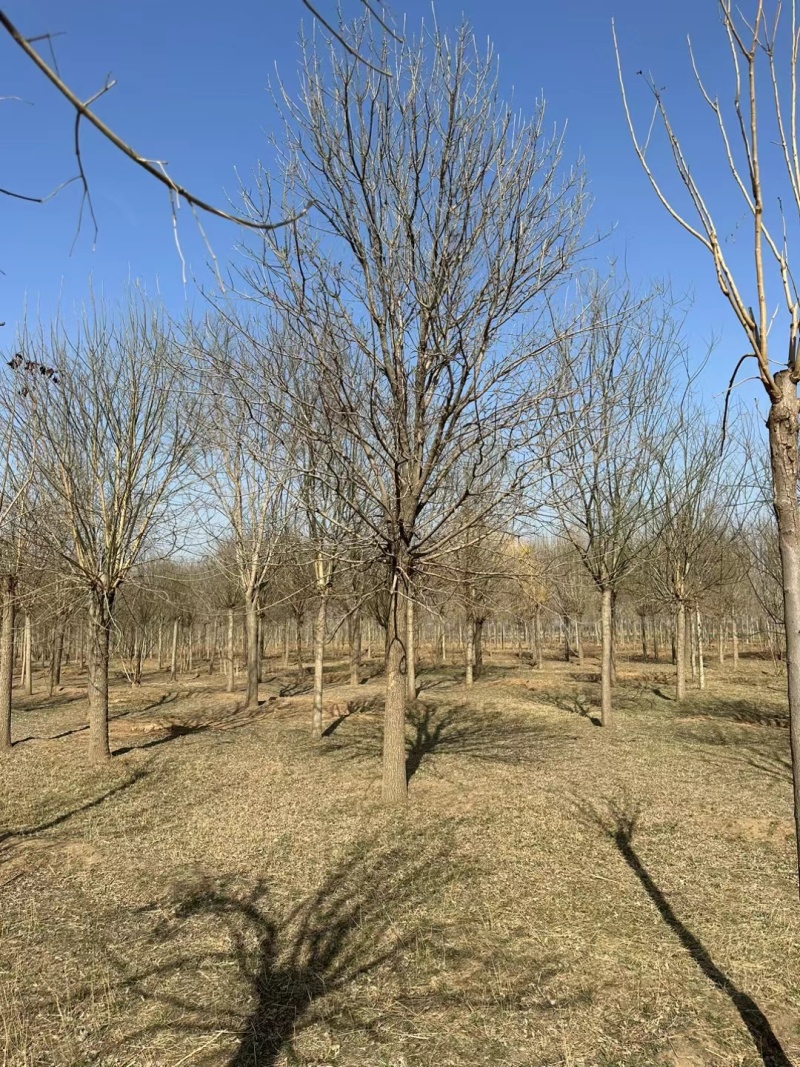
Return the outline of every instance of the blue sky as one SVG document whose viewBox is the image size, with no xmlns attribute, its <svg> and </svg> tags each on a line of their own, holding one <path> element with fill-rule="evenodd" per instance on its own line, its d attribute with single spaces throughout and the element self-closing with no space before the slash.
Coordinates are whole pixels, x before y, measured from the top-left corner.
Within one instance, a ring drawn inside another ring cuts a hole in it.
<svg viewBox="0 0 800 1067">
<path fill-rule="evenodd" d="M 719 157 L 713 127 L 704 119 L 685 49 L 690 32 L 709 82 L 724 90 L 731 82 L 714 0 L 675 0 L 667 6 L 647 0 L 567 0 L 545 3 L 516 0 L 442 0 L 435 6 L 439 26 L 455 25 L 466 14 L 479 40 L 491 36 L 500 60 L 503 89 L 526 112 L 543 93 L 553 123 L 567 126 L 567 156 L 584 155 L 595 203 L 589 226 L 612 235 L 593 253 L 599 266 L 613 256 L 624 261 L 633 280 L 670 277 L 677 293 L 693 292 L 688 332 L 695 357 L 700 359 L 713 335 L 717 344 L 702 383 L 709 398 L 720 391 L 743 347 L 738 328 L 717 289 L 705 254 L 660 210 L 633 155 L 620 102 L 610 30 L 614 16 L 638 114 L 645 116 L 648 99 L 634 71 L 651 69 L 666 96 L 698 175 L 720 198 L 725 230 L 735 242 L 743 211 L 713 163 Z M 259 158 L 270 159 L 269 136 L 279 125 L 266 85 L 277 69 L 291 90 L 298 65 L 297 33 L 301 21 L 310 19 L 299 0 L 242 0 L 224 6 L 201 0 L 140 0 L 135 5 L 115 0 L 8 0 L 4 8 L 25 34 L 64 31 L 53 43 L 62 76 L 81 94 L 92 95 L 110 71 L 119 83 L 97 106 L 98 112 L 143 155 L 168 161 L 173 177 L 222 207 L 237 194 L 237 172 L 246 178 Z M 28 315 L 51 315 L 60 302 L 66 314 L 88 295 L 88 285 L 114 299 L 132 279 L 161 294 L 171 312 L 199 302 L 193 282 L 183 286 L 166 192 L 88 129 L 84 130 L 84 157 L 100 228 L 95 251 L 87 219 L 72 252 L 80 195 L 75 185 L 42 207 L 0 197 L 0 312 L 6 344 L 27 303 Z M 1 186 L 40 196 L 74 173 L 71 111 L 7 37 L 0 35 L 0 95 L 24 98 L 0 101 Z M 179 231 L 191 275 L 208 285 L 205 251 L 184 208 Z M 395 0 L 391 10 L 413 30 L 432 16 L 429 2 Z M 207 228 L 214 250 L 222 261 L 232 254 L 237 235 L 230 226 L 208 222 Z M 335 0 L 318 0 L 321 10 L 333 14 Z M 356 12 L 357 0 L 349 0 L 344 9 Z"/>
</svg>

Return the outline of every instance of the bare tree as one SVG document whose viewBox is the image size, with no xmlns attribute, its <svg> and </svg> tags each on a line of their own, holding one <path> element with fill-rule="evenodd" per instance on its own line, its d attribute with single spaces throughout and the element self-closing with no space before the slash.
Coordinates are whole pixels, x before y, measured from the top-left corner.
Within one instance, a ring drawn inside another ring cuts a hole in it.
<svg viewBox="0 0 800 1067">
<path fill-rule="evenodd" d="M 727 225 L 712 195 L 702 189 L 673 126 L 658 82 L 648 81 L 655 109 L 646 140 L 638 138 L 627 98 L 618 48 L 617 65 L 625 112 L 636 154 L 659 201 L 683 230 L 705 248 L 722 293 L 741 326 L 748 349 L 733 368 L 732 383 L 742 362 L 753 358 L 770 407 L 767 422 L 775 515 L 778 527 L 787 647 L 788 683 L 796 832 L 800 865 L 800 503 L 798 499 L 798 455 L 800 359 L 800 294 L 791 260 L 786 205 L 800 211 L 800 147 L 796 117 L 798 82 L 798 12 L 794 3 L 785 15 L 779 2 L 752 1 L 745 14 L 729 0 L 717 0 L 734 79 L 727 107 L 704 84 L 691 45 L 690 58 L 700 95 L 720 136 L 720 159 L 752 223 L 751 267 L 733 267 L 720 235 Z M 648 158 L 654 121 L 659 121 L 666 136 L 669 152 L 689 203 L 685 212 L 667 195 Z M 773 292 L 782 296 L 785 338 L 772 344 L 777 308 L 773 308 Z"/>
<path fill-rule="evenodd" d="M 386 803 L 406 802 L 405 738 L 407 595 L 417 564 L 434 545 L 442 551 L 441 534 L 477 485 L 502 484 L 510 450 L 529 427 L 546 386 L 538 360 L 552 338 L 513 327 L 567 276 L 579 245 L 584 185 L 580 168 L 563 169 L 561 136 L 547 131 L 543 104 L 531 120 L 522 119 L 499 99 L 496 65 L 490 49 L 481 54 L 466 25 L 451 38 L 434 30 L 413 43 L 373 37 L 363 22 L 351 35 L 358 52 L 392 75 L 387 79 L 352 56 L 306 42 L 299 104 L 285 98 L 286 126 L 283 172 L 286 208 L 311 201 L 314 209 L 284 237 L 266 235 L 263 258 L 244 271 L 247 283 L 313 334 L 324 322 L 338 342 L 308 356 L 324 360 L 326 379 L 334 385 L 327 401 L 356 446 L 352 466 L 362 520 L 386 566 L 387 626 L 383 793 Z M 472 511 L 477 523 L 492 506 L 488 499 Z M 262 218 L 255 194 L 245 194 L 253 214 Z"/>
<path fill-rule="evenodd" d="M 19 379 L 24 401 L 18 408 L 19 437 L 34 462 L 39 489 L 50 501 L 50 522 L 39 529 L 88 597 L 90 624 L 89 664 L 90 756 L 96 761 L 110 756 L 108 732 L 109 645 L 116 593 L 146 550 L 166 552 L 172 545 L 170 517 L 193 444 L 197 420 L 176 402 L 182 379 L 169 350 L 174 339 L 158 314 L 136 301 L 121 321 L 113 323 L 99 306 L 88 315 L 74 337 L 59 326 L 23 337 L 21 358 L 54 368 L 53 375 Z"/>
<path fill-rule="evenodd" d="M 665 447 L 676 423 L 670 413 L 681 405 L 675 374 L 683 358 L 680 323 L 667 293 L 655 289 L 639 299 L 628 286 L 617 284 L 613 278 L 592 280 L 584 311 L 584 329 L 563 343 L 568 385 L 554 421 L 560 433 L 560 446 L 547 454 L 557 517 L 562 533 L 572 542 L 601 596 L 601 723 L 612 725 L 613 637 L 613 611 L 616 595 L 638 559 L 641 536 L 653 513 L 657 489 L 657 465 L 652 446 Z"/>
</svg>

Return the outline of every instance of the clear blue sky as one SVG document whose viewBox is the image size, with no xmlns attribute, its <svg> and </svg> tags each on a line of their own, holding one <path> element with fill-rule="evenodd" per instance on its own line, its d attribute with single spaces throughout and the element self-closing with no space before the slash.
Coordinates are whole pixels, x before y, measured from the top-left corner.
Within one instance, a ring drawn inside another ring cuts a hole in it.
<svg viewBox="0 0 800 1067">
<path fill-rule="evenodd" d="M 706 257 L 660 210 L 634 157 L 623 120 L 609 26 L 614 16 L 632 91 L 642 106 L 647 99 L 634 71 L 651 69 L 662 86 L 699 175 L 718 183 L 709 161 L 718 154 L 712 125 L 697 122 L 701 111 L 688 62 L 685 39 L 690 32 L 709 80 L 723 90 L 731 83 L 714 0 L 675 0 L 666 6 L 647 0 L 527 0 L 442 0 L 435 6 L 440 26 L 454 25 L 466 14 L 478 38 L 492 37 L 500 59 L 503 88 L 526 111 L 543 92 L 553 123 L 567 123 L 567 154 L 584 154 L 595 204 L 590 225 L 615 233 L 595 254 L 599 262 L 612 256 L 623 258 L 633 279 L 671 276 L 676 290 L 695 293 L 689 333 L 697 356 L 715 332 L 719 341 L 703 384 L 709 397 L 718 391 L 743 347 L 737 327 L 717 290 Z M 81 94 L 91 95 L 110 71 L 119 83 L 96 110 L 144 155 L 168 161 L 172 175 L 200 195 L 222 205 L 237 191 L 236 171 L 247 177 L 259 157 L 270 159 L 268 135 L 279 128 L 266 84 L 276 67 L 291 88 L 299 59 L 296 41 L 300 21 L 310 19 L 299 0 L 240 0 L 227 6 L 202 0 L 105 0 L 9 0 L 3 7 L 25 34 L 64 31 L 54 42 L 61 75 Z M 198 300 L 193 283 L 183 288 L 166 193 L 86 127 L 84 155 L 100 229 L 95 251 L 88 219 L 71 255 L 79 201 L 77 185 L 42 207 L 0 197 L 0 318 L 8 323 L 0 336 L 7 344 L 27 302 L 30 314 L 50 315 L 60 300 L 66 312 L 86 297 L 90 276 L 95 290 L 114 298 L 132 278 L 141 280 L 150 293 L 160 292 L 171 311 Z M 73 173 L 71 111 L 5 35 L 0 36 L 0 96 L 21 96 L 26 102 L 0 100 L 0 186 L 39 196 Z M 181 224 L 182 243 L 194 277 L 207 284 L 206 257 L 185 208 Z M 424 0 L 394 0 L 392 10 L 414 30 L 432 9 Z M 231 254 L 237 235 L 229 225 L 207 223 L 211 243 L 221 260 Z M 724 203 L 732 233 L 743 212 L 727 192 Z M 320 9 L 334 14 L 335 0 L 319 0 Z"/>
</svg>

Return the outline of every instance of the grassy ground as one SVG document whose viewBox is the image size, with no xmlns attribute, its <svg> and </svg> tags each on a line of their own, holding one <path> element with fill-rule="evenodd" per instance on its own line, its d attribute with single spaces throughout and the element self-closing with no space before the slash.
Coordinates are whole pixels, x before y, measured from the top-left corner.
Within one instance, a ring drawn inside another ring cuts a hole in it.
<svg viewBox="0 0 800 1067">
<path fill-rule="evenodd" d="M 321 745 L 309 740 L 310 696 L 279 676 L 264 685 L 271 700 L 251 715 L 207 675 L 174 683 L 152 672 L 138 691 L 118 678 L 113 691 L 112 762 L 99 771 L 88 768 L 82 690 L 68 685 L 53 698 L 20 698 L 14 752 L 0 762 L 0 1062 L 7 1067 L 179 1067 L 313 1065 L 352 1067 L 711 1065 L 800 1065 L 800 909 L 794 872 L 789 765 L 783 682 L 770 663 L 745 662 L 736 677 L 711 669 L 708 690 L 675 704 L 667 665 L 620 664 L 618 727 L 610 734 L 593 723 L 598 693 L 593 662 L 532 672 L 508 659 L 489 661 L 485 678 L 467 694 L 456 669 L 424 671 L 408 727 L 410 802 L 407 812 L 380 807 L 380 681 L 329 690 L 328 700 L 360 709 L 333 726 Z"/>
</svg>

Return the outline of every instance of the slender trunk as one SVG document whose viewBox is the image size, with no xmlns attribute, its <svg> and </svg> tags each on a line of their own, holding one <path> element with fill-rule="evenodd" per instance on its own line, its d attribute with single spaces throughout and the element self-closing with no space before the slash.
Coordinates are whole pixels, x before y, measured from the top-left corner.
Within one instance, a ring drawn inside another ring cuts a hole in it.
<svg viewBox="0 0 800 1067">
<path fill-rule="evenodd" d="M 89 751 L 90 761 L 95 763 L 110 759 L 108 719 L 109 663 L 110 634 L 113 603 L 113 598 L 93 589 L 90 596 L 89 609 L 89 648 L 88 663 L 89 667 L 88 690 L 89 716 Z"/>
<path fill-rule="evenodd" d="M 327 591 L 320 596 L 314 628 L 314 683 L 312 721 L 312 738 L 321 739 L 323 731 L 322 725 L 323 705 L 323 675 L 325 642 L 327 619 Z"/>
<path fill-rule="evenodd" d="M 467 687 L 472 687 L 474 682 L 474 672 L 475 650 L 474 644 L 475 638 L 475 629 L 474 620 L 468 617 L 466 621 L 466 639 L 464 648 L 465 654 L 465 683 Z"/>
<path fill-rule="evenodd" d="M 697 640 L 698 670 L 699 674 L 699 689 L 704 690 L 706 685 L 705 676 L 704 653 L 702 625 L 702 621 L 699 604 L 695 603 L 695 625 Z"/>
<path fill-rule="evenodd" d="M 259 656 L 258 627 L 258 610 L 257 601 L 250 596 L 247 597 L 245 611 L 246 650 L 247 672 L 247 679 L 245 703 L 246 708 L 257 708 L 259 701 L 259 677 L 258 660 Z"/>
<path fill-rule="evenodd" d="M 675 633 L 676 695 L 678 701 L 684 700 L 686 695 L 686 613 L 684 601 L 679 601 L 676 608 Z"/>
<path fill-rule="evenodd" d="M 50 681 L 50 695 L 52 695 L 56 687 L 60 685 L 65 639 L 65 626 L 61 622 L 55 629 L 53 638 L 54 642 L 51 662 Z"/>
<path fill-rule="evenodd" d="M 302 643 L 302 625 L 303 619 L 298 614 L 295 618 L 296 640 L 296 656 L 298 671 L 301 675 L 304 673 L 303 652 Z"/>
<path fill-rule="evenodd" d="M 612 600 L 613 592 L 611 588 L 603 588 L 601 594 L 601 639 L 602 643 L 601 666 L 601 722 L 604 727 L 609 727 L 613 725 L 612 709 Z"/>
<path fill-rule="evenodd" d="M 773 485 L 773 500 L 777 522 L 782 574 L 790 729 L 794 792 L 794 808 L 798 861 L 800 865 L 800 507 L 798 503 L 798 408 L 797 385 L 791 381 L 791 373 L 787 370 L 775 374 L 775 383 L 781 395 L 772 402 L 767 424 L 768 428 Z"/>
<path fill-rule="evenodd" d="M 257 679 L 259 684 L 263 681 L 262 666 L 263 636 L 263 620 L 260 612 L 257 617 Z"/>
<path fill-rule="evenodd" d="M 135 685 L 140 686 L 142 675 L 142 662 L 144 634 L 137 634 L 135 642 L 134 665 L 134 671 L 133 680 Z"/>
<path fill-rule="evenodd" d="M 226 663 L 226 691 L 230 693 L 234 691 L 234 658 L 235 638 L 234 615 L 233 608 L 228 608 L 228 615 L 227 652 Z"/>
<path fill-rule="evenodd" d="M 158 629 L 158 671 L 161 672 L 164 666 L 163 661 L 163 621 L 159 618 Z"/>
<path fill-rule="evenodd" d="M 535 610 L 533 624 L 534 656 L 536 670 L 543 670 L 542 630 L 541 632 L 541 606 L 537 604 Z"/>
<path fill-rule="evenodd" d="M 416 645 L 415 622 L 414 587 L 410 577 L 406 583 L 405 598 L 405 636 L 406 658 L 406 695 L 408 701 L 413 702 L 417 697 L 416 680 Z"/>
<path fill-rule="evenodd" d="M 643 659 L 646 663 L 648 659 L 647 633 L 646 626 L 646 616 L 641 615 L 640 620 L 641 638 Z"/>
<path fill-rule="evenodd" d="M 473 655 L 473 677 L 477 680 L 482 676 L 483 664 L 483 637 L 484 619 L 478 617 L 474 622 Z"/>
<path fill-rule="evenodd" d="M 658 638 L 659 628 L 657 628 L 655 617 L 652 618 L 651 634 L 653 653 L 653 659 L 655 663 L 659 663 L 659 642 Z"/>
<path fill-rule="evenodd" d="M 362 631 L 361 607 L 354 608 L 348 619 L 348 632 L 350 667 L 350 685 L 359 685 L 361 681 Z"/>
<path fill-rule="evenodd" d="M 610 612 L 610 672 L 609 674 L 611 687 L 616 686 L 617 679 L 616 658 L 616 652 L 617 610 L 616 606 L 617 596 L 616 591 L 612 589 L 611 593 Z"/>
<path fill-rule="evenodd" d="M 16 579 L 14 575 L 8 574 L 2 576 L 2 617 L 0 623 L 0 750 L 10 750 L 12 745 L 11 736 L 12 693 L 13 683 L 15 605 Z"/>
<path fill-rule="evenodd" d="M 283 628 L 283 665 L 284 669 L 288 669 L 290 662 L 290 631 L 289 620 L 286 618 Z"/>
<path fill-rule="evenodd" d="M 215 666 L 215 661 L 217 652 L 218 636 L 218 619 L 215 615 L 213 622 L 213 635 L 209 649 L 208 666 L 208 671 L 209 675 L 213 674 Z"/>
<path fill-rule="evenodd" d="M 186 660 L 188 673 L 193 671 L 193 656 L 194 634 L 194 624 L 190 621 L 187 628 L 187 655 Z"/>
<path fill-rule="evenodd" d="M 567 663 L 570 663 L 571 654 L 570 643 L 570 633 L 569 618 L 565 615 L 562 619 L 564 642 L 564 658 Z"/>
<path fill-rule="evenodd" d="M 579 620 L 576 618 L 574 621 L 574 636 L 578 662 L 581 667 L 584 663 L 584 651 L 580 628 Z"/>
<path fill-rule="evenodd" d="M 732 641 L 732 657 L 734 670 L 738 670 L 739 654 L 739 639 L 737 621 L 735 614 L 731 619 Z"/>
<path fill-rule="evenodd" d="M 175 682 L 177 675 L 177 653 L 178 647 L 179 621 L 177 618 L 173 622 L 173 630 L 171 655 L 170 676 L 171 680 Z"/>
<path fill-rule="evenodd" d="M 30 616 L 27 612 L 24 617 L 24 631 L 23 652 L 22 675 L 22 681 L 27 695 L 33 695 L 32 668 L 32 648 L 31 621 Z"/>
<path fill-rule="evenodd" d="M 385 718 L 384 724 L 382 797 L 385 804 L 406 804 L 408 792 L 406 768 L 405 735 L 406 684 L 402 669 L 405 656 L 403 637 L 404 626 L 400 624 L 401 602 L 400 588 L 403 570 L 400 561 L 396 561 L 390 578 L 391 582 L 387 626 Z"/>
<path fill-rule="evenodd" d="M 719 619 L 718 630 L 718 661 L 721 668 L 725 662 L 725 633 L 727 625 L 727 620 L 723 617 Z"/>
<path fill-rule="evenodd" d="M 696 619 L 693 612 L 689 620 L 689 641 L 690 647 L 691 677 L 694 683 L 697 678 L 697 654 L 696 656 L 697 644 Z"/>
</svg>

